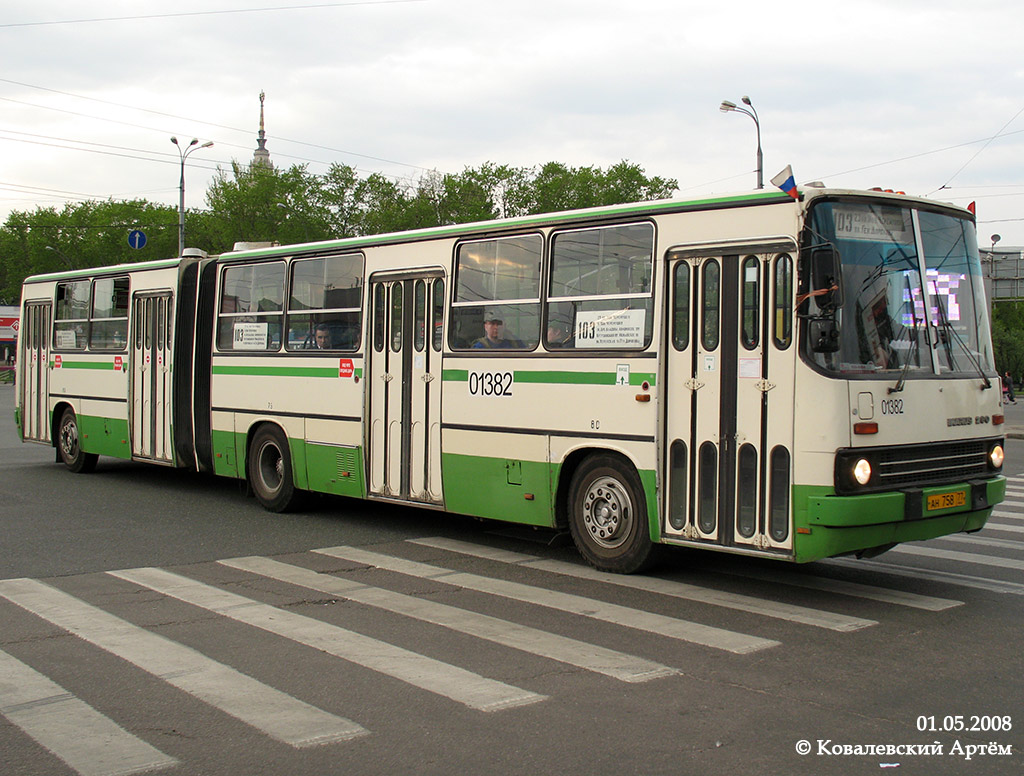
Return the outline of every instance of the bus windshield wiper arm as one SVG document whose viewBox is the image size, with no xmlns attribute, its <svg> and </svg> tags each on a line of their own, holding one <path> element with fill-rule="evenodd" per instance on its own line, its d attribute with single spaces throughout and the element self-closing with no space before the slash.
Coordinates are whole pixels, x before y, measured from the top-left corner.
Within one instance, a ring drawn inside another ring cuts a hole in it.
<svg viewBox="0 0 1024 776">
<path fill-rule="evenodd" d="M 901 373 L 896 385 L 888 388 L 888 394 L 900 392 L 903 390 L 907 375 L 911 364 L 916 358 L 919 345 L 919 336 L 916 318 L 915 317 L 913 331 L 913 341 L 909 350 Z"/>
</svg>

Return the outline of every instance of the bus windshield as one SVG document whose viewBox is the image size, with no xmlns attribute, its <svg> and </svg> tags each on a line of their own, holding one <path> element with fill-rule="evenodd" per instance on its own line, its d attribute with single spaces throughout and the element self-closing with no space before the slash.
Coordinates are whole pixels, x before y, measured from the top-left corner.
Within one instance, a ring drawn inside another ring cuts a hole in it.
<svg viewBox="0 0 1024 776">
<path fill-rule="evenodd" d="M 845 375 L 887 373 L 908 379 L 939 374 L 976 376 L 994 371 L 987 307 L 974 227 L 967 219 L 924 209 L 861 200 L 822 202 L 814 207 L 805 236 L 805 248 L 830 242 L 839 253 L 842 269 L 843 303 L 836 316 L 841 336 L 837 353 L 809 353 L 809 357 L 823 369 Z M 821 314 L 812 304 L 811 314 Z"/>
</svg>

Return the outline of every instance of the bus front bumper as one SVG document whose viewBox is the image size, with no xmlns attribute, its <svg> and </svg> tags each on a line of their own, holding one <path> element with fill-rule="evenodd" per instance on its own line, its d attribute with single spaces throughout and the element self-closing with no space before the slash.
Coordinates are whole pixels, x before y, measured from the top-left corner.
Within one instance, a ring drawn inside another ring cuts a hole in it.
<svg viewBox="0 0 1024 776">
<path fill-rule="evenodd" d="M 977 531 L 984 526 L 994 506 L 1005 499 L 1006 479 L 1002 476 L 970 481 L 934 487 L 906 489 L 902 491 L 837 497 L 831 487 L 794 486 L 795 526 L 795 561 L 806 562 L 839 555 L 870 550 L 904 542 L 921 541 L 955 533 Z"/>
</svg>

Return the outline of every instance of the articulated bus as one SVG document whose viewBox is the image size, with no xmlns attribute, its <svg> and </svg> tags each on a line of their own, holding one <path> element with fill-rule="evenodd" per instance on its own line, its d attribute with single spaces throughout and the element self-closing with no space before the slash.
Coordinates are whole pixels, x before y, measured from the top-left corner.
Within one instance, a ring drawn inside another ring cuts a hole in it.
<svg viewBox="0 0 1024 776">
<path fill-rule="evenodd" d="M 71 471 L 89 471 L 103 455 L 243 478 L 267 510 L 287 511 L 305 491 L 415 505 L 447 512 L 569 531 L 584 559 L 604 571 L 633 572 L 647 567 L 662 544 L 805 562 L 843 554 L 876 555 L 899 543 L 979 530 L 1004 496 L 1002 410 L 972 213 L 958 207 L 892 193 L 807 187 L 793 195 L 765 191 L 691 201 L 657 201 L 406 232 L 28 277 L 23 288 L 16 418 L 23 440 L 52 445 Z"/>
</svg>

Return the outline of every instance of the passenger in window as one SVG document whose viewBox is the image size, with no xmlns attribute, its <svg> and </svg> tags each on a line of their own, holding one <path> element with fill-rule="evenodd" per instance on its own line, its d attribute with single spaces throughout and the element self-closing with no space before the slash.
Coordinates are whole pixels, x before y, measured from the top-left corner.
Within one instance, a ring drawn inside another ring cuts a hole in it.
<svg viewBox="0 0 1024 776">
<path fill-rule="evenodd" d="M 524 348 L 523 343 L 514 337 L 506 336 L 502 319 L 496 312 L 489 310 L 485 312 L 484 325 L 485 336 L 479 338 L 473 343 L 472 348 L 477 349 L 515 349 Z"/>
<path fill-rule="evenodd" d="M 328 324 L 318 324 L 315 330 L 312 345 L 313 349 L 327 350 L 332 348 L 331 333 Z"/>
<path fill-rule="evenodd" d="M 549 321 L 546 339 L 548 346 L 552 348 L 564 348 L 572 346 L 572 337 L 566 324 L 559 321 Z"/>
</svg>

